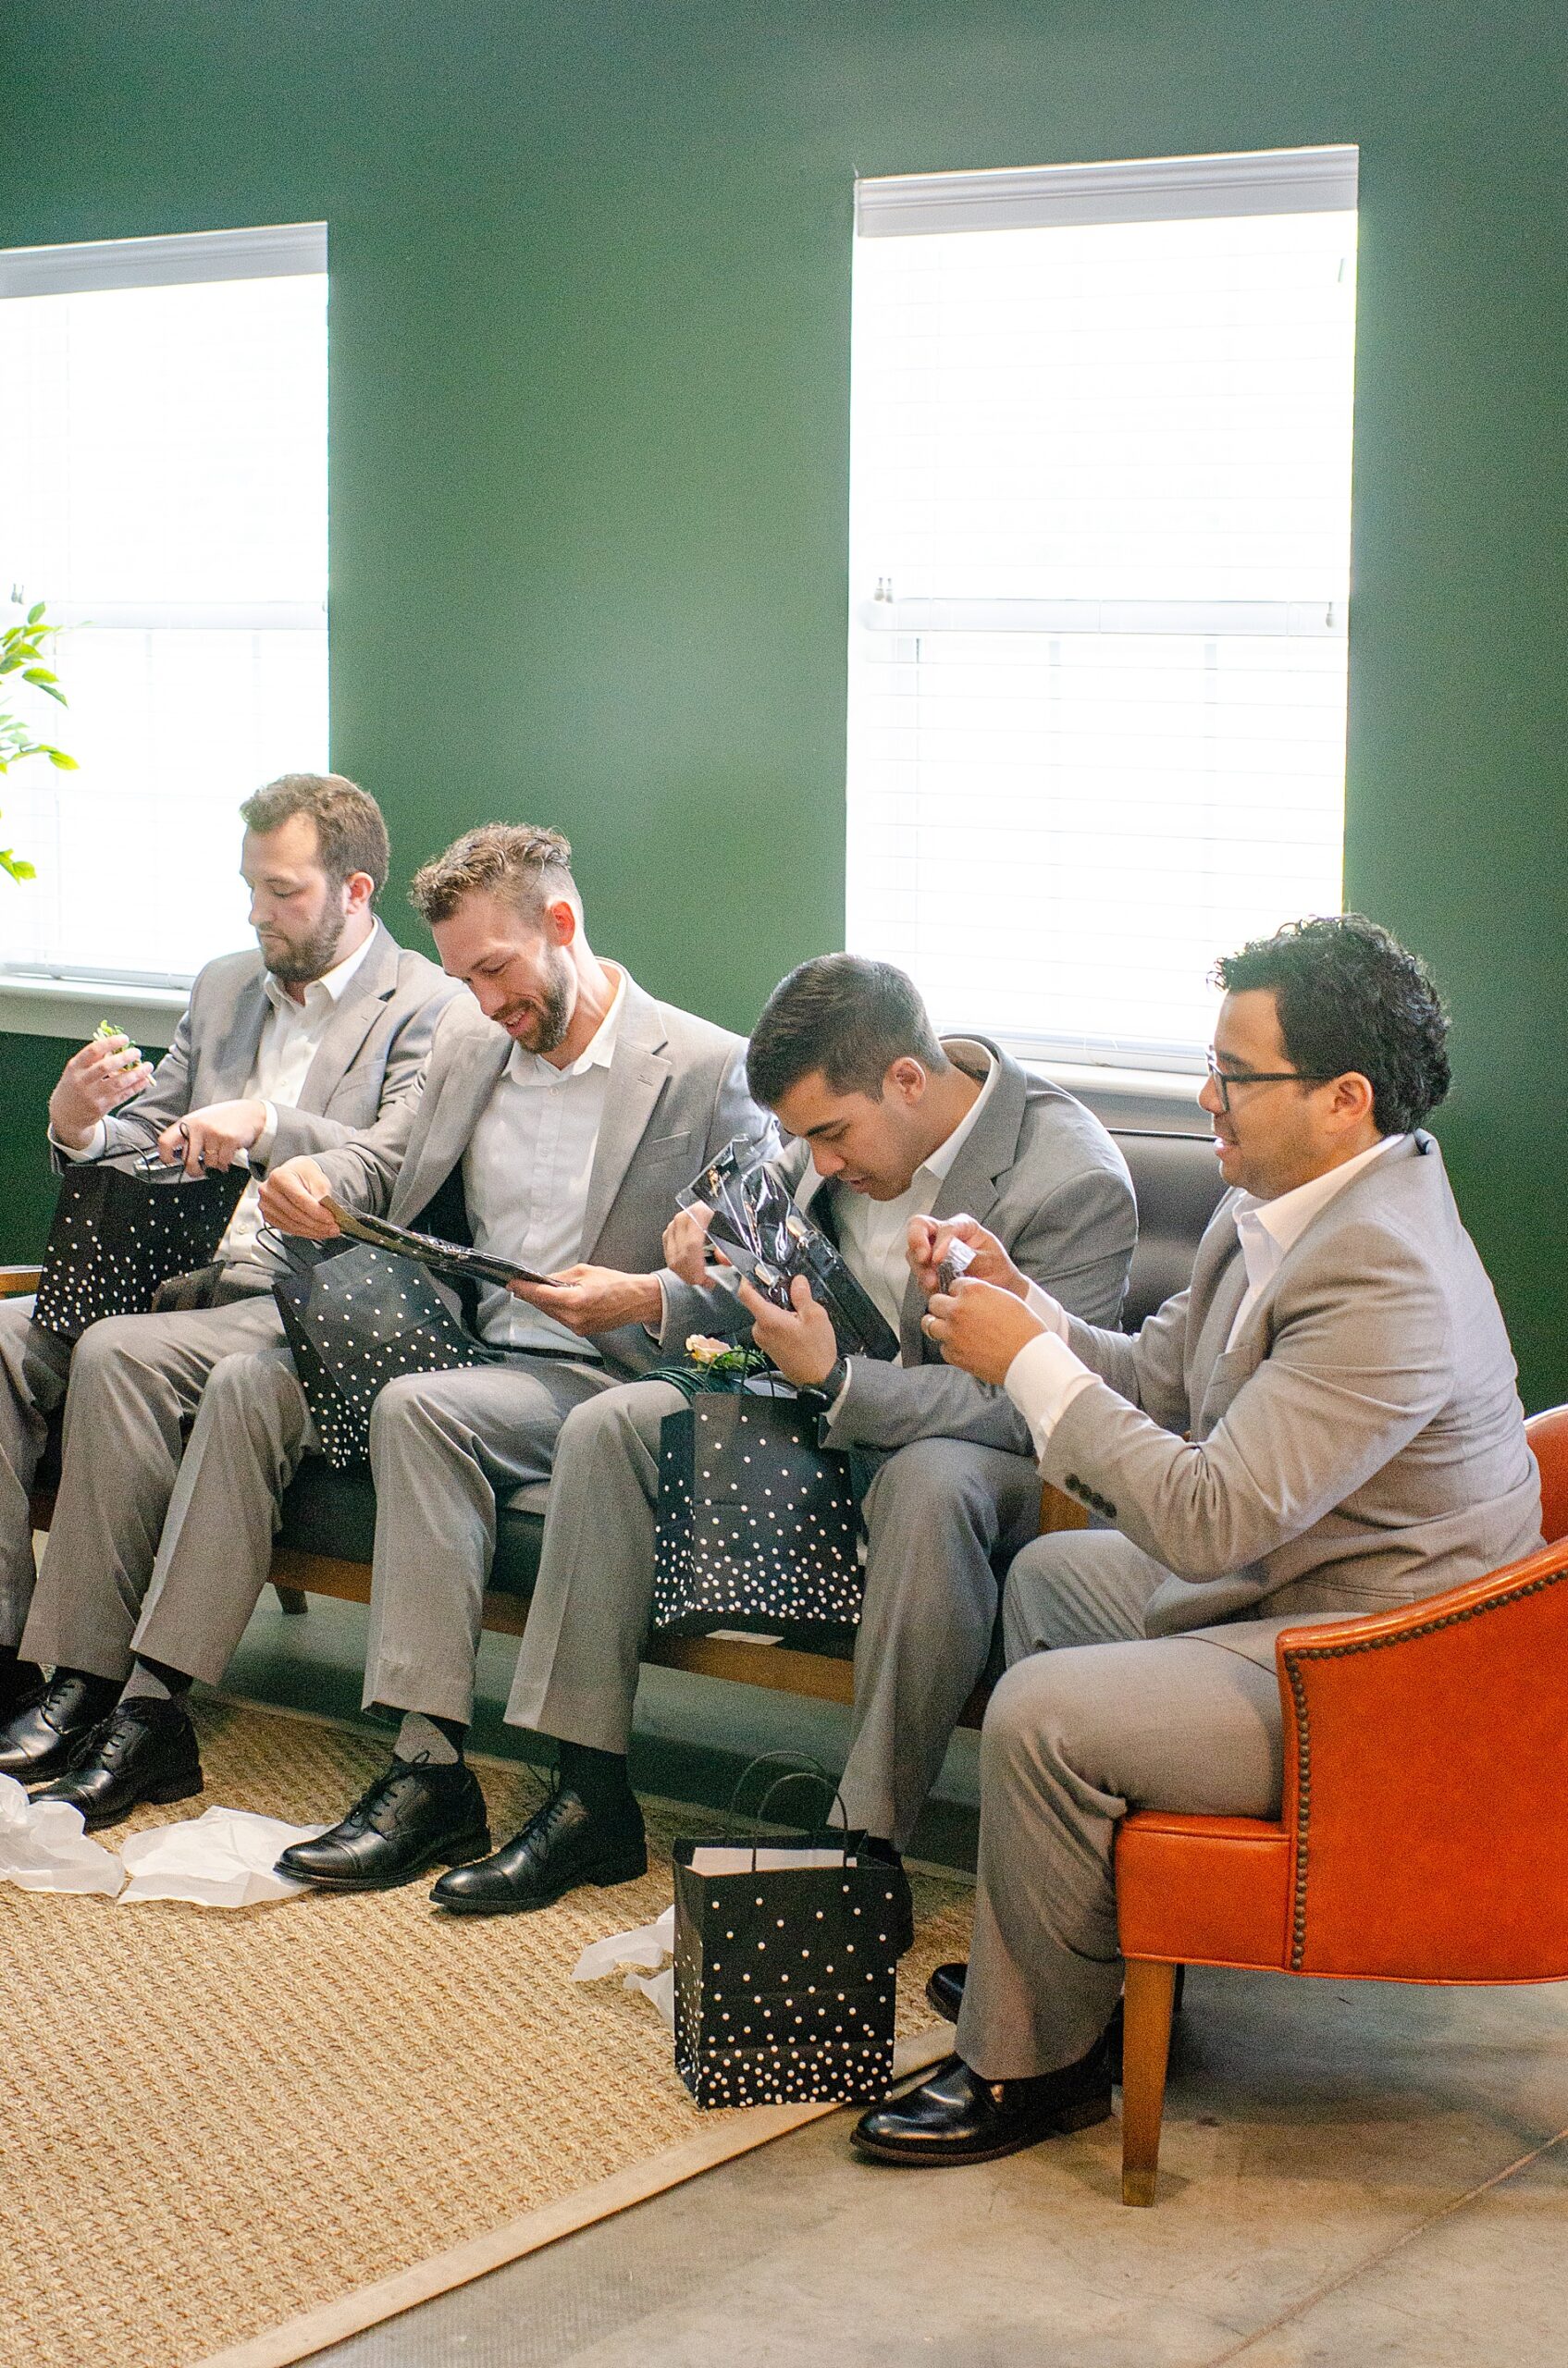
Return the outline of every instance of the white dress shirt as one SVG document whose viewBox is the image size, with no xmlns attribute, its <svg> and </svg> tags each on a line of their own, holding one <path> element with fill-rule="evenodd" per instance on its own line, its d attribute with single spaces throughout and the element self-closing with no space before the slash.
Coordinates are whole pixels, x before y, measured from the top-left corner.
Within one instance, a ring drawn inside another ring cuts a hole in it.
<svg viewBox="0 0 1568 2368">
<path fill-rule="evenodd" d="M 347 987 L 368 955 L 375 934 L 374 928 L 358 947 L 332 968 L 305 985 L 300 1002 L 268 971 L 262 984 L 270 1007 L 262 1026 L 255 1060 L 241 1099 L 263 1101 L 265 1108 L 265 1123 L 248 1154 L 253 1166 L 261 1169 L 267 1162 L 276 1132 L 278 1107 L 294 1108 L 328 1024 Z M 217 1259 L 226 1265 L 264 1265 L 254 1248 L 261 1224 L 258 1179 L 248 1183 L 217 1251 Z M 101 1156 L 108 1142 L 107 1124 L 100 1119 L 86 1145 L 78 1149 L 56 1143 L 70 1160 L 82 1163 Z"/>
<path fill-rule="evenodd" d="M 1391 1134 L 1343 1164 L 1268 1202 L 1244 1194 L 1233 1211 L 1248 1283 L 1227 1338 L 1227 1351 L 1235 1345 L 1245 1323 L 1293 1245 L 1322 1209 L 1361 1171 L 1404 1137 Z M 1066 1314 L 1052 1297 L 1031 1282 L 1026 1303 L 1049 1329 L 1029 1341 L 1015 1356 L 1006 1376 L 1005 1388 L 1028 1422 L 1038 1456 L 1069 1404 L 1097 1375 L 1068 1347 Z"/>
<path fill-rule="evenodd" d="M 509 1258 L 536 1272 L 552 1276 L 580 1260 L 588 1189 L 608 1096 L 609 1075 L 625 1000 L 625 974 L 618 971 L 614 999 L 590 1042 L 575 1062 L 562 1069 L 515 1043 L 463 1156 L 463 1189 L 475 1246 L 488 1254 Z M 478 1308 L 479 1336 L 493 1345 L 510 1349 L 566 1348 L 589 1362 L 599 1355 L 592 1344 L 500 1286 L 483 1292 Z"/>
</svg>

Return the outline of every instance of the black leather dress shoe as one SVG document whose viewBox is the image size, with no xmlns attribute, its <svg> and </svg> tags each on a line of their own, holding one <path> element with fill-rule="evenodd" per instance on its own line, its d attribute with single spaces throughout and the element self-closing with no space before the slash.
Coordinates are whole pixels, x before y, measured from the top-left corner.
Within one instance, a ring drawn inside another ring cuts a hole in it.
<svg viewBox="0 0 1568 2368">
<path fill-rule="evenodd" d="M 928 1979 L 925 1994 L 930 2004 L 946 2021 L 957 2024 L 961 2010 L 968 1964 L 955 1962 L 938 1966 Z M 1119 1998 L 1106 2030 L 1105 2041 L 1112 2080 L 1119 2085 L 1122 2072 L 1123 2007 Z M 1185 1967 L 1178 1969 L 1178 2009 L 1179 2005 L 1179 1989 Z"/>
<path fill-rule="evenodd" d="M 860 2152 L 897 2164 L 961 2164 L 994 2161 L 1051 2137 L 1092 2126 L 1110 2116 L 1111 2085 L 1104 2039 L 1079 2063 L 1035 2078 L 985 2082 L 957 2056 L 948 2057 L 922 2085 L 866 2113 L 851 2135 Z"/>
<path fill-rule="evenodd" d="M 80 1810 L 89 1832 L 118 1823 L 142 1801 L 167 1805 L 202 1793 L 204 1779 L 194 1729 L 183 1704 L 154 1697 L 133 1698 L 117 1704 L 106 1719 L 78 1742 L 68 1770 L 35 1798 L 66 1802 Z"/>
<path fill-rule="evenodd" d="M 64 1773 L 78 1743 L 105 1718 L 118 1697 L 120 1682 L 73 1672 L 57 1673 L 30 1707 L 17 1710 L 0 1731 L 0 1771 L 26 1783 L 42 1783 Z"/>
<path fill-rule="evenodd" d="M 606 1886 L 634 1880 L 647 1871 L 647 1856 L 643 1819 L 634 1797 L 617 1812 L 591 1811 L 575 1791 L 555 1790 L 512 1841 L 492 1856 L 447 1873 L 432 1888 L 434 1903 L 453 1912 L 477 1915 L 525 1912 L 547 1906 L 581 1884 Z"/>
<path fill-rule="evenodd" d="M 397 1887 L 416 1878 L 432 1865 L 480 1856 L 491 1847 L 486 1807 L 479 1782 L 463 1762 L 433 1765 L 422 1758 L 410 1761 L 394 1758 L 336 1826 L 313 1840 L 289 1846 L 276 1864 L 278 1873 L 327 1889 L 358 1892 Z"/>
</svg>

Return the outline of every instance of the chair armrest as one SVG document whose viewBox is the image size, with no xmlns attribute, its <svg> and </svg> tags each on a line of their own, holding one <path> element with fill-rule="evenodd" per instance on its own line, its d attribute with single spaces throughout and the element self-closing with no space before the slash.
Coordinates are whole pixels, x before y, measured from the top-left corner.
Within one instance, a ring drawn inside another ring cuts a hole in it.
<svg viewBox="0 0 1568 2368">
<path fill-rule="evenodd" d="M 0 1299 L 29 1294 L 37 1290 L 42 1271 L 38 1266 L 19 1265 L 0 1265 Z"/>
<path fill-rule="evenodd" d="M 1568 1803 L 1561 1775 L 1568 1756 L 1568 1545 L 1392 1612 L 1283 1631 L 1276 1646 L 1283 1713 L 1283 1822 L 1292 1846 L 1289 1969 L 1426 1981 L 1501 1981 L 1568 1979 L 1568 1888 L 1555 1878 L 1568 1852 Z"/>
</svg>

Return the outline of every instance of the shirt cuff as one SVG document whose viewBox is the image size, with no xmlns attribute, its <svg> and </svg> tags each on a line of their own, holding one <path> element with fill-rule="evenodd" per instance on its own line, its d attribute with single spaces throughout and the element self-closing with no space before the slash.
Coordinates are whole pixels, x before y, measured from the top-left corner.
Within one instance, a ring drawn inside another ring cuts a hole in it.
<svg viewBox="0 0 1568 2368">
<path fill-rule="evenodd" d="M 654 1276 L 660 1289 L 661 1307 L 660 1314 L 657 1320 L 645 1323 L 644 1329 L 648 1338 L 658 1344 L 662 1342 L 669 1319 L 669 1307 L 668 1295 L 663 1275 L 661 1271 Z"/>
<path fill-rule="evenodd" d="M 830 1426 L 836 1422 L 851 1386 L 852 1373 L 852 1363 L 846 1359 L 846 1375 L 845 1380 L 826 1414 L 826 1422 Z"/>
<path fill-rule="evenodd" d="M 106 1123 L 101 1119 L 96 1122 L 88 1142 L 80 1148 L 68 1145 L 59 1141 L 51 1128 L 48 1132 L 48 1141 L 53 1148 L 70 1163 L 84 1163 L 101 1158 L 107 1146 L 108 1138 Z"/>
<path fill-rule="evenodd" d="M 276 1136 L 278 1124 L 278 1112 L 275 1104 L 270 1101 L 264 1100 L 263 1106 L 265 1116 L 263 1128 L 249 1149 L 249 1161 L 253 1167 L 264 1166 L 270 1158 Z"/>
<path fill-rule="evenodd" d="M 1068 1330 L 1066 1312 L 1056 1299 L 1031 1279 L 1028 1284 L 1025 1303 L 1032 1314 L 1046 1326 L 1051 1333 L 1062 1339 L 1067 1339 Z"/>
<path fill-rule="evenodd" d="M 1005 1376 L 1005 1389 L 1029 1424 L 1037 1457 L 1043 1457 L 1050 1435 L 1075 1397 L 1098 1377 L 1061 1339 L 1050 1332 L 1036 1336 L 1017 1352 Z"/>
</svg>

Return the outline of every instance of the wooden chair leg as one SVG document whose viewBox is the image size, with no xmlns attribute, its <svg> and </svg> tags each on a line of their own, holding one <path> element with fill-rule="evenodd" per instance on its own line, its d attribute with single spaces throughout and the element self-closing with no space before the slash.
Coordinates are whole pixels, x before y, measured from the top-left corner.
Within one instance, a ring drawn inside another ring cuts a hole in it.
<svg viewBox="0 0 1568 2368">
<path fill-rule="evenodd" d="M 1127 2205 L 1152 2206 L 1154 2201 L 1171 2022 L 1177 1969 L 1173 1964 L 1130 1959 L 1126 1966 L 1124 2003 L 1122 2137 L 1123 2140 L 1122 2201 Z"/>
<path fill-rule="evenodd" d="M 308 1608 L 306 1591 L 296 1586 L 275 1583 L 275 1588 L 283 1614 L 290 1616 L 300 1616 L 304 1614 Z"/>
</svg>

